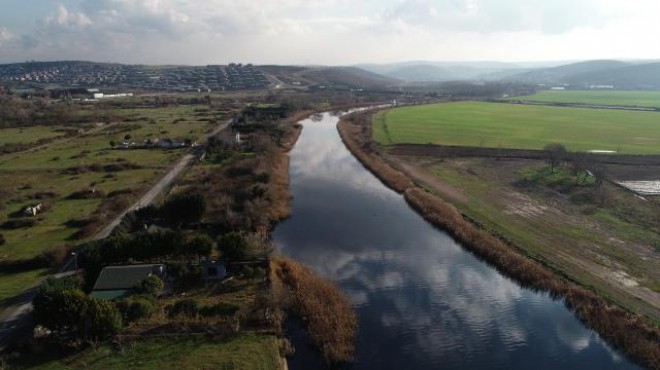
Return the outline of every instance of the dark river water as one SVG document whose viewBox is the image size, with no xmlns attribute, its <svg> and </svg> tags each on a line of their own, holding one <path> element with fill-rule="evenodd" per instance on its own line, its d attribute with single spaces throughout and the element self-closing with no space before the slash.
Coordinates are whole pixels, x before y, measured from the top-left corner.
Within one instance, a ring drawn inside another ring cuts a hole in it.
<svg viewBox="0 0 660 370">
<path fill-rule="evenodd" d="M 291 153 L 291 189 L 294 197 L 292 217 L 277 227 L 273 235 L 281 253 L 296 258 L 337 283 L 350 299 L 359 316 L 359 332 L 355 361 L 349 369 L 631 369 L 637 368 L 607 345 L 597 334 L 586 328 L 558 301 L 521 287 L 463 250 L 451 237 L 427 223 L 408 206 L 402 197 L 384 186 L 357 161 L 343 145 L 336 130 L 337 118 L 325 113 L 321 121 L 304 120 L 302 136 Z M 294 340 L 298 352 L 289 362 L 291 370 L 315 369 L 319 367 L 315 354 Z"/>
</svg>

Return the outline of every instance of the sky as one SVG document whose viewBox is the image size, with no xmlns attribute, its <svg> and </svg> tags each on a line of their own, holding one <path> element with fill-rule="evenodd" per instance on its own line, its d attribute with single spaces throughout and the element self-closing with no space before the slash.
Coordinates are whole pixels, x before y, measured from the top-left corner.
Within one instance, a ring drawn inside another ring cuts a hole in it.
<svg viewBox="0 0 660 370">
<path fill-rule="evenodd" d="M 194 0 L 0 0 L 0 63 L 19 62 L 30 60 L 79 60 L 147 64 L 183 64 L 200 65 L 236 62 L 263 64 L 328 65 L 350 65 L 358 63 L 386 63 L 414 60 L 443 61 L 546 61 L 600 59 L 658 59 L 660 53 L 656 38 L 660 33 L 660 1 L 650 0 Z"/>
</svg>

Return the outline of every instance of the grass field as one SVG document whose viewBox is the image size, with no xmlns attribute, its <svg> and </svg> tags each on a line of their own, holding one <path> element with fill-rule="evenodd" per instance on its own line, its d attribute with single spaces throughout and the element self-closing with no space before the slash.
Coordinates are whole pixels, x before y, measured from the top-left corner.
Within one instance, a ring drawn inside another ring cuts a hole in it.
<svg viewBox="0 0 660 370">
<path fill-rule="evenodd" d="M 406 107 L 380 112 L 374 118 L 374 140 L 385 145 L 409 143 L 414 144 L 431 144 L 498 148 L 541 149 L 546 145 L 552 143 L 563 143 L 570 151 L 610 150 L 625 154 L 660 154 L 660 113 L 590 109 L 475 102 L 460 102 Z"/>
<path fill-rule="evenodd" d="M 28 366 L 28 368 L 46 370 L 83 369 L 185 369 L 213 369 L 276 370 L 282 368 L 279 359 L 278 345 L 276 337 L 264 335 L 242 334 L 235 338 L 225 341 L 210 341 L 206 339 L 195 339 L 147 340 L 125 344 L 123 350 L 117 351 L 104 344 L 96 349 L 91 349 L 63 360 L 50 362 L 44 365 Z"/>
<path fill-rule="evenodd" d="M 618 106 L 651 107 L 660 107 L 660 92 L 656 91 L 602 91 L 582 90 L 580 91 L 542 91 L 530 96 L 522 96 L 509 98 L 512 100 L 518 100 L 538 102 L 588 104 Z"/>
<path fill-rule="evenodd" d="M 66 222 L 72 220 L 85 220 L 100 207 L 103 202 L 112 202 L 121 208 L 126 207 L 125 201 L 119 201 L 115 198 L 67 199 L 72 193 L 93 188 L 107 194 L 116 191 L 133 191 L 128 197 L 136 198 L 184 154 L 185 150 L 110 150 L 110 141 L 122 142 L 125 135 L 131 135 L 133 141 L 138 142 L 148 139 L 178 138 L 203 139 L 205 133 L 213 129 L 225 116 L 215 111 L 209 111 L 207 105 L 115 110 L 118 116 L 123 117 L 125 121 L 103 127 L 94 127 L 89 133 L 69 138 L 54 138 L 53 142 L 34 150 L 0 155 L 0 224 L 12 219 L 12 214 L 19 212 L 26 206 L 41 203 L 47 206 L 46 211 L 39 215 L 35 226 L 16 229 L 0 227 L 0 232 L 7 242 L 0 247 L 0 260 L 23 260 L 32 258 L 47 250 L 64 245 L 73 245 L 85 241 L 73 237 L 79 228 L 67 227 Z M 1 277 L 0 290 L 0 312 L 7 299 L 35 284 L 38 280 L 35 273 L 26 272 L 21 274 L 5 274 Z M 44 127 L 29 127 L 22 129 L 0 129 L 0 142 L 18 142 L 31 143 L 58 133 Z M 85 170 L 74 173 L 66 169 L 103 165 L 129 163 L 134 166 L 119 171 Z"/>
<path fill-rule="evenodd" d="M 0 146 L 7 144 L 27 144 L 36 142 L 41 139 L 50 139 L 65 135 L 65 131 L 58 131 L 58 127 L 53 127 L 33 126 L 35 127 L 17 128 L 9 128 L 1 130 L 0 141 Z"/>
</svg>

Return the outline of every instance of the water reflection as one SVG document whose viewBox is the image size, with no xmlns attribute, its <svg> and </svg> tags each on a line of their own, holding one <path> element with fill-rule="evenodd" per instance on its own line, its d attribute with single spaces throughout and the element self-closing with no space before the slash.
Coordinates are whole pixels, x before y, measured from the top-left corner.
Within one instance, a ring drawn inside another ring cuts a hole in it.
<svg viewBox="0 0 660 370">
<path fill-rule="evenodd" d="M 461 249 L 448 235 L 433 228 L 410 209 L 401 196 L 386 188 L 360 165 L 344 147 L 335 129 L 336 118 L 327 113 L 313 122 L 307 119 L 301 138 L 291 154 L 291 185 L 294 196 L 293 216 L 276 229 L 274 235 L 282 253 L 295 257 L 337 282 L 348 295 L 358 311 L 360 323 L 359 343 L 357 349 L 358 361 L 350 367 L 357 369 L 434 369 L 438 368 L 473 369 L 534 369 L 635 368 L 601 341 L 599 337 L 583 327 L 561 303 L 520 287 Z M 302 360 L 291 362 L 291 368 L 309 368 Z"/>
</svg>

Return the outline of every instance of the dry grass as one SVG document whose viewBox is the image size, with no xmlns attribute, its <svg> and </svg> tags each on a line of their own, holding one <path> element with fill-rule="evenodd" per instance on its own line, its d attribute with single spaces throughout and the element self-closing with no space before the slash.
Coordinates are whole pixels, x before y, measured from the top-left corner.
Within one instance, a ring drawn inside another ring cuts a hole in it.
<svg viewBox="0 0 660 370">
<path fill-rule="evenodd" d="M 555 299 L 563 299 L 566 306 L 570 309 L 589 327 L 595 330 L 610 343 L 627 354 L 629 358 L 648 368 L 660 369 L 660 329 L 641 316 L 629 312 L 610 302 L 605 298 L 585 288 L 564 280 L 540 264 L 520 254 L 512 247 L 464 217 L 454 206 L 418 187 L 400 172 L 392 167 L 369 146 L 370 131 L 364 129 L 364 125 L 369 125 L 370 120 L 359 119 L 341 120 L 338 129 L 349 150 L 386 185 L 394 190 L 403 194 L 408 204 L 429 222 L 449 233 L 466 249 L 491 265 L 503 274 L 532 289 L 549 292 Z"/>
<path fill-rule="evenodd" d="M 416 185 L 402 173 L 390 166 L 379 158 L 373 149 L 372 145 L 369 141 L 363 139 L 371 137 L 371 125 L 363 123 L 371 121 L 365 113 L 350 114 L 346 119 L 339 120 L 338 129 L 341 139 L 355 157 L 388 187 L 400 193 L 404 192 L 409 188 Z"/>
<path fill-rule="evenodd" d="M 317 348 L 329 363 L 339 363 L 353 360 L 357 330 L 357 318 L 348 300 L 332 282 L 317 275 L 301 264 L 290 259 L 279 257 L 271 260 L 270 277 L 273 292 L 279 292 L 279 297 L 289 296 L 287 300 L 279 303 L 287 305 L 290 310 L 304 320 L 308 337 L 311 343 Z M 290 291 L 290 295 L 285 294 Z"/>
</svg>

